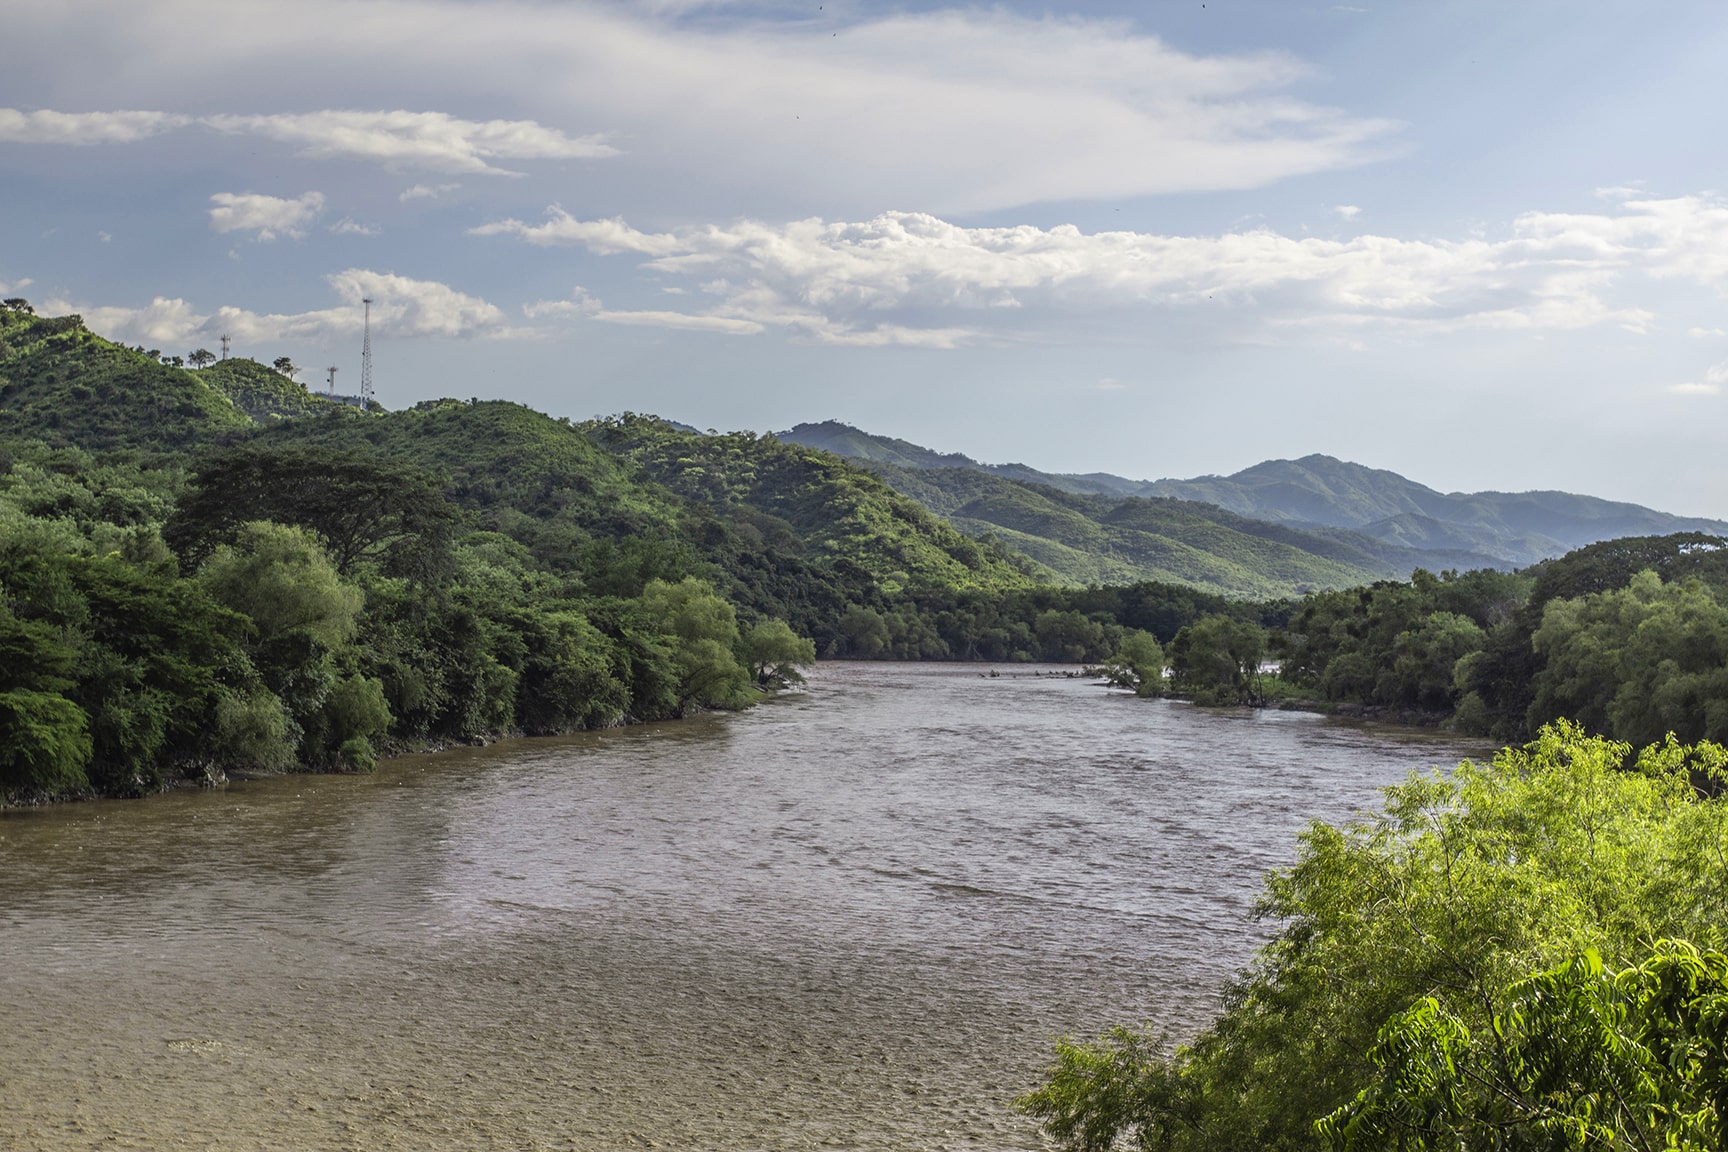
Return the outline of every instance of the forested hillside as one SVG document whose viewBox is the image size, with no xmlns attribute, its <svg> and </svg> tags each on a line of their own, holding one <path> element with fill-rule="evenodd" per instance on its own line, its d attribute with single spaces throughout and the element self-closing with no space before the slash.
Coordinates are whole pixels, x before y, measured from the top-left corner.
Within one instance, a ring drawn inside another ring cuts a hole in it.
<svg viewBox="0 0 1728 1152">
<path fill-rule="evenodd" d="M 1192 512 L 1196 505 L 1219 508 L 1244 518 L 1279 523 L 1308 534 L 1329 531 L 1387 565 L 1383 573 L 1405 577 L 1416 567 L 1524 566 L 1608 538 L 1692 531 L 1728 536 L 1728 522 L 1672 515 L 1635 505 L 1557 491 L 1455 493 L 1446 495 L 1394 473 L 1319 455 L 1263 462 L 1229 476 L 1208 476 L 1185 480 L 1131 480 L 1105 473 L 1049 474 L 1022 464 L 988 465 L 957 453 L 939 453 L 902 440 L 874 435 L 838 422 L 797 425 L 780 437 L 859 459 L 881 470 L 967 470 L 1083 496 L 1165 498 Z M 910 491 L 912 480 L 895 478 L 896 486 Z M 1049 545 L 1028 541 L 1030 554 Z"/>
<path fill-rule="evenodd" d="M 402 412 L 364 411 L 311 394 L 282 370 L 235 359 L 192 370 L 91 335 L 75 317 L 40 318 L 18 308 L 0 312 L 0 792 L 21 795 L 145 792 L 180 779 L 293 767 L 360 768 L 390 748 L 591 727 L 743 705 L 815 657 L 1053 661 L 1105 663 L 1117 684 L 1222 703 L 1293 694 L 1520 739 L 1562 715 L 1623 739 L 1728 737 L 1728 584 L 1718 538 L 1692 533 L 1598 544 L 1518 575 L 1456 566 L 1394 580 L 1411 556 L 1339 530 L 1302 530 L 1188 502 L 1074 494 L 969 468 L 860 468 L 830 453 L 747 433 L 713 435 L 635 414 L 574 425 L 504 401 L 428 400 Z M 1282 659 L 1283 676 L 1270 686 L 1261 673 L 1267 657 Z"/>
<path fill-rule="evenodd" d="M 814 656 L 1101 660 L 1136 626 L 1176 627 L 1203 611 L 1260 612 L 1175 587 L 1064 592 L 1039 585 L 1036 565 L 989 542 L 968 538 L 870 475 L 831 455 L 747 435 L 710 436 L 633 415 L 579 426 L 505 402 L 428 401 L 401 412 L 367 412 L 311 394 L 284 371 L 237 359 L 192 369 L 90 334 L 76 317 L 42 318 L 19 306 L 0 311 L 0 774 L 0 793 L 16 796 L 143 793 L 181 780 L 302 767 L 355 770 L 390 748 L 585 728 L 748 704 L 760 688 L 788 682 Z"/>
<path fill-rule="evenodd" d="M 1243 517 L 1210 505 L 1167 499 L 1086 495 L 970 469 L 913 469 L 873 463 L 883 479 L 962 530 L 992 537 L 1041 563 L 1065 583 L 1175 582 L 1242 597 L 1273 598 L 1406 576 L 1416 567 L 1463 568 L 1494 566 L 1494 558 L 1461 550 L 1417 552 L 1341 530 L 1309 530 Z"/>
</svg>

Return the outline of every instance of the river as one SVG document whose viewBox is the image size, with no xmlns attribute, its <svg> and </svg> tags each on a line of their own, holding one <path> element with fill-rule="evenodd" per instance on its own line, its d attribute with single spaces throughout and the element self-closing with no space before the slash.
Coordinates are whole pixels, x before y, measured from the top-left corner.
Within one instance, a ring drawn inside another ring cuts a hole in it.
<svg viewBox="0 0 1728 1152">
<path fill-rule="evenodd" d="M 1147 1020 L 1181 1035 L 1211 1015 L 1221 986 L 1263 936 L 1248 915 L 1264 872 L 1292 860 L 1302 825 L 1373 805 L 1379 785 L 1484 750 L 1427 735 L 1367 730 L 1293 712 L 1206 712 L 1015 667 L 988 679 L 977 665 L 822 665 L 809 688 L 743 714 L 395 759 L 371 775 L 276 778 L 148 799 L 72 805 L 0 816 L 0 1146 L 24 1149 L 925 1149 L 1035 1149 L 1040 1138 L 1009 1102 L 1035 1083 L 1055 1037 Z"/>
</svg>

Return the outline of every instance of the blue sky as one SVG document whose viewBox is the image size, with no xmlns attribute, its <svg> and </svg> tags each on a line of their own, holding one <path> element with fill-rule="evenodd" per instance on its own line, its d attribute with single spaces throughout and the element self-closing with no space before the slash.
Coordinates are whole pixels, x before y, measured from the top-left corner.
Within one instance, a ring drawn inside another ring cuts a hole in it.
<svg viewBox="0 0 1728 1152">
<path fill-rule="evenodd" d="M 562 416 L 646 410 L 706 427 L 769 430 L 828 417 L 988 460 L 1150 477 L 1232 471 L 1264 458 L 1324 452 L 1395 470 L 1445 490 L 1567 488 L 1693 514 L 1728 516 L 1728 457 L 1719 450 L 1728 396 L 1727 9 L 1706 3 L 1176 3 L 1025 6 L 309 0 L 271 2 L 11 0 L 0 55 L 0 290 L 84 314 L 98 332 L 179 355 L 231 333 L 236 353 L 358 374 L 360 297 L 373 295 L 377 391 L 393 407 L 436 395 L 512 397 Z"/>
</svg>

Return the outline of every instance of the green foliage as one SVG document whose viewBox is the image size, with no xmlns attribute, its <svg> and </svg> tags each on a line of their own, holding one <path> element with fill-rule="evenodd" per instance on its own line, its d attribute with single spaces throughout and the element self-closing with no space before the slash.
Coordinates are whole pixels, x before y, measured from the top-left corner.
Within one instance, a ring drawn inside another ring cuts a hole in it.
<svg viewBox="0 0 1728 1152">
<path fill-rule="evenodd" d="M 1536 695 L 1529 712 L 1533 723 L 1567 714 L 1590 728 L 1641 743 L 1653 743 L 1672 731 L 1684 741 L 1728 739 L 1728 612 L 1707 586 L 1694 578 L 1680 584 L 1664 584 L 1653 570 L 1635 575 L 1626 588 L 1548 602 L 1531 644 L 1545 664 L 1535 679 Z"/>
<path fill-rule="evenodd" d="M 73 703 L 56 694 L 19 689 L 0 692 L 0 788 L 56 793 L 81 789 L 89 785 L 84 771 L 93 749 L 85 713 Z"/>
<path fill-rule="evenodd" d="M 1172 641 L 1168 653 L 1174 689 L 1192 696 L 1197 704 L 1256 703 L 1262 699 L 1260 688 L 1260 668 L 1268 649 L 1266 632 L 1255 624 L 1220 615 L 1206 617 L 1183 628 Z"/>
<path fill-rule="evenodd" d="M 324 648 L 336 648 L 351 640 L 364 594 L 344 582 L 318 539 L 302 528 L 260 521 L 238 525 L 233 545 L 221 545 L 199 571 L 202 583 L 217 602 L 248 617 L 255 627 L 258 646 L 268 646 L 299 633 Z"/>
<path fill-rule="evenodd" d="M 1351 701 L 1443 715 L 1453 710 L 1461 694 L 1456 672 L 1460 661 L 1473 656 L 1488 643 L 1487 629 L 1507 623 L 1524 603 L 1529 579 L 1486 570 L 1466 573 L 1445 572 L 1437 577 L 1419 569 L 1408 583 L 1383 582 L 1355 590 L 1315 594 L 1305 599 L 1292 615 L 1284 645 L 1281 675 L 1329 700 Z"/>
<path fill-rule="evenodd" d="M 811 639 L 798 636 L 784 620 L 770 619 L 756 624 L 743 636 L 742 647 L 744 663 L 752 670 L 758 686 L 765 688 L 781 688 L 805 682 L 801 669 L 813 666 L 816 661 L 815 645 Z"/>
<path fill-rule="evenodd" d="M 733 608 L 702 582 L 690 576 L 675 584 L 658 580 L 650 582 L 642 595 L 643 610 L 671 640 L 670 648 L 678 674 L 679 712 L 697 708 L 737 708 L 751 702 L 748 692 L 752 677 L 734 655 L 740 638 Z"/>
<path fill-rule="evenodd" d="M 232 539 L 241 524 L 266 520 L 303 527 L 319 534 L 340 572 L 347 573 L 363 556 L 378 560 L 395 572 L 424 574 L 441 563 L 456 515 L 430 476 L 396 464 L 325 450 L 301 448 L 275 449 L 245 446 L 210 456 L 194 473 L 191 492 L 183 498 L 165 533 L 168 541 L 193 568 L 218 544 Z"/>
<path fill-rule="evenodd" d="M 1533 709 L 1545 658 L 1534 649 L 1533 635 L 1542 625 L 1547 606 L 1553 601 L 1581 598 L 1626 587 L 1640 571 L 1654 571 L 1664 582 L 1681 583 L 1693 577 L 1719 592 L 1728 588 L 1728 548 L 1721 539 L 1696 533 L 1680 533 L 1667 536 L 1626 538 L 1591 545 L 1535 568 L 1529 601 L 1506 621 L 1492 627 L 1485 648 L 1456 669 L 1461 720 L 1468 719 L 1468 728 L 1504 739 L 1524 739 L 1543 718 L 1543 709 Z"/>
<path fill-rule="evenodd" d="M 1144 631 L 1132 630 L 1123 636 L 1115 651 L 1103 667 L 1105 679 L 1113 686 L 1134 690 L 1138 696 L 1149 698 L 1161 695 L 1164 688 L 1165 653 L 1154 636 Z"/>
<path fill-rule="evenodd" d="M 1510 1020 L 1518 1003 L 1517 980 L 1594 948 L 1611 964 L 1633 963 L 1654 938 L 1689 938 L 1705 949 L 1721 949 L 1728 920 L 1728 805 L 1705 799 L 1692 785 L 1693 772 L 1723 781 L 1728 749 L 1667 743 L 1645 750 L 1633 772 L 1621 770 L 1629 749 L 1563 724 L 1545 728 L 1529 746 L 1503 751 L 1489 766 L 1465 762 L 1450 776 L 1418 776 L 1387 790 L 1383 814 L 1341 827 L 1316 823 L 1303 835 L 1299 860 L 1270 879 L 1260 912 L 1280 927 L 1227 999 L 1222 1015 L 1193 1041 L 1166 1055 L 1150 1043 L 1107 1043 L 1092 1050 L 1099 1071 L 1088 1080 L 1084 1065 L 1067 1061 L 1027 1103 L 1054 1136 L 1075 1122 L 1146 1149 L 1254 1148 L 1282 1152 L 1313 1147 L 1315 1121 L 1346 1106 L 1386 1075 L 1371 1057 L 1387 1023 L 1429 998 L 1471 1036 L 1491 1036 L 1495 1019 Z M 1399 1057 L 1411 1078 L 1446 1057 L 1443 1034 Z"/>
<path fill-rule="evenodd" d="M 1369 1056 L 1377 1076 L 1349 1103 L 1317 1123 L 1317 1133 L 1339 1152 L 1397 1149 L 1418 1152 L 1463 1149 L 1720 1149 L 1728 1138 L 1728 954 L 1703 952 L 1682 941 L 1658 940 L 1644 962 L 1613 973 L 1594 949 L 1517 982 L 1501 995 L 1509 1007 L 1495 1018 L 1490 1035 L 1474 1037 L 1465 1022 L 1429 997 L 1387 1022 Z"/>
<path fill-rule="evenodd" d="M 243 429 L 251 423 L 215 382 L 205 381 L 196 373 L 174 368 L 91 334 L 78 317 L 38 318 L 24 311 L 0 311 L 0 438 L 34 438 L 56 446 L 75 446 L 90 451 L 120 448 L 184 448 L 207 440 L 212 434 Z"/>
</svg>

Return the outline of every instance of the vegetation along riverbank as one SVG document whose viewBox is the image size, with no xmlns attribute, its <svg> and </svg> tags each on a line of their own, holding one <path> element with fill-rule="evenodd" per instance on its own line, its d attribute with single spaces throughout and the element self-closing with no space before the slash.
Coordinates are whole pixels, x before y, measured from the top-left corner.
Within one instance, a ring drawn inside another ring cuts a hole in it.
<svg viewBox="0 0 1728 1152">
<path fill-rule="evenodd" d="M 1728 564 L 1717 538 L 1693 532 L 1602 542 L 1513 573 L 1486 568 L 1245 600 L 1200 583 L 1062 584 L 1051 570 L 992 536 L 968 537 L 873 473 L 822 450 L 747 433 L 706 434 L 641 415 L 572 424 L 504 401 L 429 400 L 404 411 L 364 411 L 296 384 L 293 364 L 231 359 L 188 370 L 157 351 L 119 346 L 89 331 L 77 316 L 41 317 L 19 300 L 0 311 L 0 787 L 10 800 L 91 794 L 130 795 L 234 772 L 362 768 L 392 749 L 572 730 L 744 705 L 815 658 L 1103 662 L 1114 682 L 1151 695 L 1170 688 L 1204 704 L 1311 698 L 1333 707 L 1439 718 L 1464 730 L 1517 742 L 1561 716 L 1631 744 L 1728 736 Z"/>
</svg>

